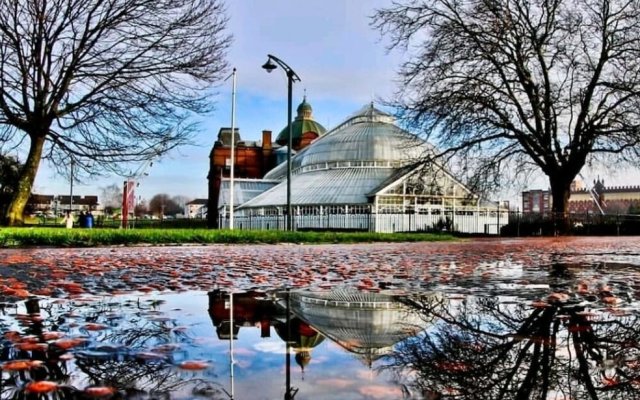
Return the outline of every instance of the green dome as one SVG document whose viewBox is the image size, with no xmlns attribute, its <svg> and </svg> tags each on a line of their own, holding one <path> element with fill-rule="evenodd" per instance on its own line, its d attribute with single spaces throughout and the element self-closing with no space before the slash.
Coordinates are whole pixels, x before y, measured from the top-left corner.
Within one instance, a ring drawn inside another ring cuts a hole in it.
<svg viewBox="0 0 640 400">
<path fill-rule="evenodd" d="M 308 132 L 313 132 L 320 136 L 326 133 L 326 129 L 319 123 L 314 120 L 312 114 L 312 107 L 306 100 L 306 95 L 297 108 L 297 116 L 292 123 L 292 140 L 295 146 L 301 139 L 303 135 Z M 288 126 L 285 126 L 280 132 L 276 138 L 276 143 L 283 145 L 288 145 Z"/>
<path fill-rule="evenodd" d="M 295 119 L 292 124 L 292 140 L 294 144 L 301 139 L 303 134 L 309 132 L 313 132 L 318 134 L 318 136 L 322 136 L 327 130 L 319 123 L 313 120 L 309 120 Z M 283 145 L 287 145 L 288 141 L 288 126 L 287 126 L 281 130 L 276 139 L 276 143 Z"/>
</svg>

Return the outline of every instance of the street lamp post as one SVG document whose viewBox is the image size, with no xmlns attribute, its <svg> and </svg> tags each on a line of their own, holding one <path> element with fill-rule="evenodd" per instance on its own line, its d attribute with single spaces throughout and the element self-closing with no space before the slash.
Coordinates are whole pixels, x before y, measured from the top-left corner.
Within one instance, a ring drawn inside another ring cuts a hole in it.
<svg viewBox="0 0 640 400">
<path fill-rule="evenodd" d="M 292 137 L 293 133 L 292 124 L 292 87 L 294 81 L 301 81 L 300 77 L 284 62 L 275 56 L 268 54 L 268 60 L 262 67 L 269 73 L 278 67 L 274 62 L 278 64 L 286 73 L 288 80 L 288 138 L 287 161 L 287 194 L 286 199 L 287 203 L 286 207 L 287 211 L 286 220 L 286 229 L 290 231 L 293 230 L 292 225 L 291 189 L 291 174 L 292 166 L 291 162 L 292 154 Z"/>
</svg>

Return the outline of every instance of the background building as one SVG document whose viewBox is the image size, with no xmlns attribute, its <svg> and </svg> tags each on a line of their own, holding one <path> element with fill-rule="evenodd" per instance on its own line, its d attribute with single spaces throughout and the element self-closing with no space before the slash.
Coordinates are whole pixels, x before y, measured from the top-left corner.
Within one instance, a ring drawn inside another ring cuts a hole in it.
<svg viewBox="0 0 640 400">
<path fill-rule="evenodd" d="M 234 170 L 235 178 L 262 178 L 266 172 L 273 168 L 276 161 L 271 138 L 271 131 L 263 130 L 261 141 L 246 141 L 241 139 L 238 129 L 236 127 L 234 141 L 235 161 Z M 218 139 L 215 143 L 210 154 L 210 168 L 208 176 L 209 186 L 209 195 L 207 209 L 207 217 L 210 227 L 218 227 L 219 213 L 219 199 L 222 179 L 230 177 L 231 163 L 231 128 L 221 128 L 218 134 Z"/>
<path fill-rule="evenodd" d="M 185 204 L 185 208 L 184 213 L 187 218 L 196 219 L 203 219 L 207 218 L 207 211 L 208 199 L 195 199 L 190 201 Z"/>
<path fill-rule="evenodd" d="M 571 196 L 569 202 L 569 211 L 575 213 L 599 213 L 601 208 L 605 214 L 633 214 L 640 213 L 640 186 L 614 186 L 606 187 L 604 181 L 599 178 L 595 181 L 591 191 L 583 187 L 577 188 L 571 192 Z"/>
<path fill-rule="evenodd" d="M 314 140 L 326 133 L 326 129 L 319 123 L 314 120 L 313 118 L 311 105 L 306 100 L 306 96 L 304 96 L 303 100 L 297 108 L 297 115 L 292 123 L 292 149 L 296 152 L 308 146 Z M 288 142 L 289 130 L 287 125 L 280 132 L 276 139 L 276 143 L 281 146 L 287 146 Z"/>
<path fill-rule="evenodd" d="M 43 215 L 52 217 L 64 215 L 68 211 L 77 214 L 81 212 L 91 212 L 96 215 L 100 215 L 103 211 L 98 202 L 98 196 L 93 195 L 81 196 L 73 196 L 71 200 L 69 195 L 46 195 L 32 193 L 29 198 L 25 212 L 34 215 Z"/>
<path fill-rule="evenodd" d="M 525 213 L 539 213 L 545 215 L 550 214 L 552 210 L 551 193 L 549 190 L 530 190 L 522 192 L 522 211 Z"/>
<path fill-rule="evenodd" d="M 605 186 L 605 182 L 599 178 L 593 182 L 592 188 L 587 188 L 582 181 L 577 180 L 572 183 L 568 208 L 570 213 L 601 213 L 601 209 L 605 214 L 633 214 L 640 213 L 640 186 L 617 186 L 609 187 Z M 539 213 L 544 215 L 552 213 L 552 198 L 550 190 L 531 190 L 522 192 L 522 209 L 524 213 Z"/>
</svg>

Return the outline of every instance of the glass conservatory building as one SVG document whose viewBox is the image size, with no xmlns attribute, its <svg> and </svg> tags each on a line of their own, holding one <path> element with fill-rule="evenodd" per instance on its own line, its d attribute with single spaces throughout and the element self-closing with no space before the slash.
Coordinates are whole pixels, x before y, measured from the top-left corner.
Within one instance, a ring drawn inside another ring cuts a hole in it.
<svg viewBox="0 0 640 400">
<path fill-rule="evenodd" d="M 393 117 L 369 105 L 297 153 L 292 161 L 291 199 L 294 229 L 336 229 L 382 232 L 396 232 L 446 230 L 470 233 L 497 233 L 500 226 L 507 224 L 508 212 L 496 203 L 485 201 L 473 193 L 442 167 L 432 163 L 426 165 L 422 162 L 432 149 L 425 141 L 395 125 Z M 258 180 L 247 181 L 234 185 L 236 204 L 234 227 L 242 229 L 284 229 L 287 198 L 286 163 L 282 163 L 265 175 L 263 187 L 267 189 L 259 194 L 255 192 Z M 228 226 L 227 213 L 221 212 L 220 227 Z M 245 188 L 254 190 L 250 196 L 242 192 Z M 222 205 L 229 203 L 224 199 L 219 199 Z M 228 181 L 221 184 L 228 188 Z"/>
</svg>

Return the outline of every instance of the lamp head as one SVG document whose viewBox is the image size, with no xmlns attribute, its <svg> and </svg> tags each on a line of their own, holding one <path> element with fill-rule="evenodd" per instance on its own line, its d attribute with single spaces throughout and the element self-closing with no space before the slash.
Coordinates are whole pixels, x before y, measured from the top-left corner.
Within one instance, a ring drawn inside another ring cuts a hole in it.
<svg viewBox="0 0 640 400">
<path fill-rule="evenodd" d="M 278 66 L 273 63 L 271 58 L 269 57 L 267 61 L 262 67 L 264 69 L 269 73 L 271 73 L 274 69 L 278 68 L 276 67 Z"/>
</svg>

